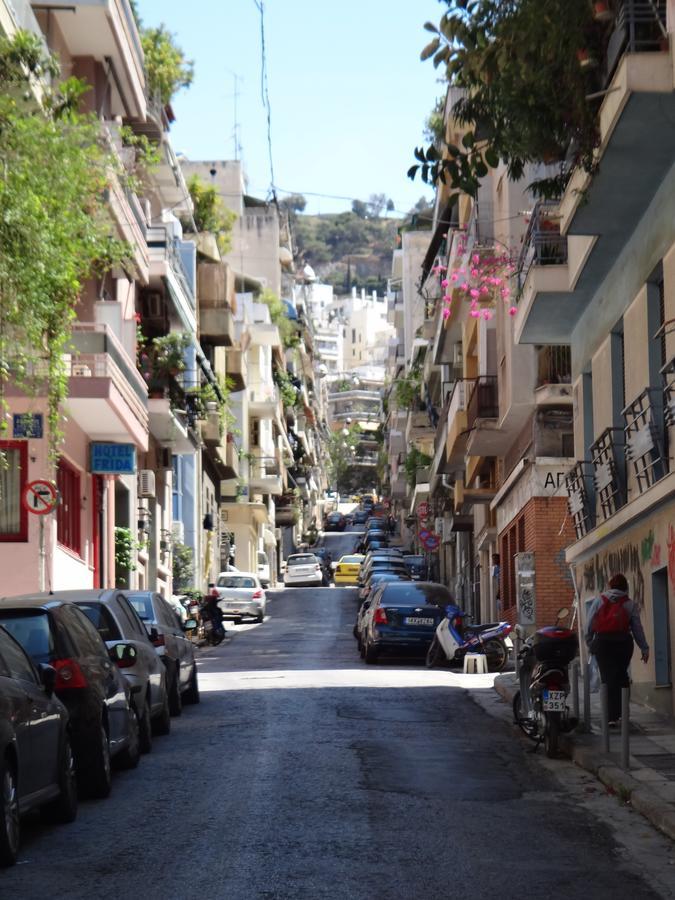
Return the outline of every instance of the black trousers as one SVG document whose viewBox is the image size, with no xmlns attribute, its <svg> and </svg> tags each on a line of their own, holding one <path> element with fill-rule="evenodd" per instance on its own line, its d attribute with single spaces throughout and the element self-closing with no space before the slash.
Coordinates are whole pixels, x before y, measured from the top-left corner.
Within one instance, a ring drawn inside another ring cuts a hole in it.
<svg viewBox="0 0 675 900">
<path fill-rule="evenodd" d="M 615 721 L 621 717 L 621 688 L 629 686 L 628 669 L 634 649 L 633 637 L 629 634 L 602 634 L 594 636 L 590 647 L 597 660 L 602 683 L 607 685 L 608 693 L 608 707 L 609 721 Z"/>
</svg>

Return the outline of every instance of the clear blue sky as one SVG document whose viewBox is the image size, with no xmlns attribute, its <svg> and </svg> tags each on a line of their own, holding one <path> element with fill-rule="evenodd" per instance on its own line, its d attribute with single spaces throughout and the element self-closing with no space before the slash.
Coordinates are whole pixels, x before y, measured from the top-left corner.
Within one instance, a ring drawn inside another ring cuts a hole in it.
<svg viewBox="0 0 675 900">
<path fill-rule="evenodd" d="M 424 20 L 438 21 L 446 5 L 432 0 L 265 0 L 265 25 L 275 180 L 280 191 L 338 195 L 366 200 L 371 193 L 384 193 L 406 212 L 422 194 L 431 195 L 419 181 L 411 182 L 406 175 L 415 145 L 421 143 L 424 119 L 443 90 L 431 61 L 421 63 L 418 55 L 430 36 L 423 29 Z M 260 90 L 261 57 L 260 16 L 254 0 L 194 0 L 175 4 L 160 0 L 138 0 L 139 11 L 145 25 L 166 24 L 195 66 L 194 85 L 178 94 L 174 104 L 177 120 L 171 129 L 175 149 L 193 159 L 231 159 L 234 155 L 234 71 L 239 77 L 238 114 L 242 152 L 252 194 L 265 197 L 270 183 L 265 115 Z M 331 212 L 350 208 L 350 201 L 307 197 L 309 212 Z"/>
</svg>

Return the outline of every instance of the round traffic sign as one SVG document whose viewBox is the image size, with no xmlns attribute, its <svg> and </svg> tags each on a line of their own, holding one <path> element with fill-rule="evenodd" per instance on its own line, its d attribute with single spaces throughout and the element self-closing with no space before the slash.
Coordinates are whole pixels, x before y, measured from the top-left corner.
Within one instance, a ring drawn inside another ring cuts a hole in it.
<svg viewBox="0 0 675 900">
<path fill-rule="evenodd" d="M 429 505 L 425 500 L 419 504 L 418 511 L 418 515 L 422 518 L 426 518 L 429 513 Z"/>
<path fill-rule="evenodd" d="M 36 515 L 45 515 L 53 511 L 59 501 L 59 495 L 56 487 L 52 482 L 42 479 L 36 479 L 26 484 L 22 491 L 21 498 L 21 502 L 25 510 Z"/>
<path fill-rule="evenodd" d="M 421 528 L 418 532 L 418 536 L 420 541 L 424 542 L 430 537 L 431 533 L 427 528 Z"/>
<path fill-rule="evenodd" d="M 436 534 L 431 534 L 423 543 L 427 550 L 433 552 L 439 549 L 440 542 L 440 538 Z"/>
</svg>

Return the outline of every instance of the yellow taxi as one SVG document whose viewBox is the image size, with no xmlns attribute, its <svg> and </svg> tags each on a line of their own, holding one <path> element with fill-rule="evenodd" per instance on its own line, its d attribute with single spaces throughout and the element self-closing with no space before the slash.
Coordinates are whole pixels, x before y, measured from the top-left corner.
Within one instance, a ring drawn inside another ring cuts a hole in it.
<svg viewBox="0 0 675 900">
<path fill-rule="evenodd" d="M 334 581 L 336 585 L 341 584 L 357 584 L 360 566 L 364 558 L 363 554 L 353 554 L 342 556 L 335 567 L 334 576 Z"/>
</svg>

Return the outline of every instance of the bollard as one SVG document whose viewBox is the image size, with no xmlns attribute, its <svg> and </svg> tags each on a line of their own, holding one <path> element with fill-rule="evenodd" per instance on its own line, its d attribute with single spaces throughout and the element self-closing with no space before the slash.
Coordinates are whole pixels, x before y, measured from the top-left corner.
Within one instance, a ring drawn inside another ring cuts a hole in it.
<svg viewBox="0 0 675 900">
<path fill-rule="evenodd" d="M 605 753 L 609 753 L 610 747 L 610 743 L 608 719 L 608 690 L 607 686 L 604 682 L 600 687 L 601 710 L 601 720 L 602 742 L 603 750 Z"/>
<path fill-rule="evenodd" d="M 630 767 L 629 732 L 629 726 L 630 708 L 629 710 L 630 687 L 623 687 L 621 697 L 621 765 L 623 769 L 627 771 Z"/>
<path fill-rule="evenodd" d="M 580 710 L 579 705 L 579 678 L 580 672 L 579 659 L 577 658 L 572 661 L 570 668 L 570 676 L 572 692 L 572 716 L 579 722 L 579 714 Z"/>
<path fill-rule="evenodd" d="M 583 718 L 584 722 L 583 729 L 586 734 L 591 733 L 591 703 L 590 680 L 590 665 L 587 657 L 584 662 L 583 677 L 583 705 L 584 703 Z"/>
<path fill-rule="evenodd" d="M 519 634 L 516 630 L 514 637 L 514 642 L 515 670 L 516 678 L 519 678 L 520 670 L 520 661 L 519 656 L 521 648 L 521 639 Z"/>
</svg>

